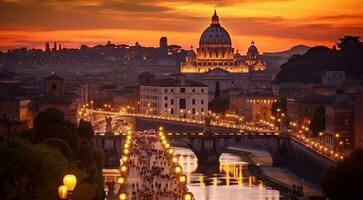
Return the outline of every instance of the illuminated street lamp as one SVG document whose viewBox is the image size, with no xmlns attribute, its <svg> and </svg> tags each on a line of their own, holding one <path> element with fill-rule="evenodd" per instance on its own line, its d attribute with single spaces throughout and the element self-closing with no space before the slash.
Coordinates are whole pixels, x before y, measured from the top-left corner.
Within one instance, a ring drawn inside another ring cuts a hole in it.
<svg viewBox="0 0 363 200">
<path fill-rule="evenodd" d="M 119 177 L 117 179 L 117 183 L 119 184 L 120 190 L 121 191 L 123 191 L 125 189 L 126 185 L 125 186 L 126 182 L 126 177 L 124 176 Z"/>
<path fill-rule="evenodd" d="M 187 177 L 185 175 L 181 175 L 180 177 L 179 175 L 179 182 L 183 185 L 185 185 L 187 181 Z"/>
<path fill-rule="evenodd" d="M 126 200 L 127 198 L 127 194 L 124 192 L 123 192 L 119 194 L 119 200 Z"/>
<path fill-rule="evenodd" d="M 175 172 L 178 174 L 180 174 L 182 171 L 182 167 L 179 165 L 178 164 L 175 168 Z"/>
<path fill-rule="evenodd" d="M 178 159 L 175 155 L 174 157 L 173 155 L 172 162 L 176 164 L 178 161 Z"/>
<path fill-rule="evenodd" d="M 171 156 L 172 154 L 173 156 L 174 150 L 173 148 L 169 148 L 168 151 L 168 152 Z"/>
<path fill-rule="evenodd" d="M 128 161 L 128 157 L 126 155 L 122 157 L 122 162 L 124 163 Z"/>
<path fill-rule="evenodd" d="M 70 200 L 71 198 L 71 196 L 75 188 L 77 181 L 76 176 L 72 174 L 67 174 L 69 175 L 65 175 L 63 179 L 63 185 L 59 186 L 58 190 L 58 194 L 60 199 L 66 199 Z"/>
<path fill-rule="evenodd" d="M 65 175 L 63 179 L 63 184 L 67 186 L 68 187 L 68 191 L 73 192 L 74 189 L 76 185 L 77 181 L 76 177 L 74 176 L 76 175 L 70 174 L 66 175 Z"/>
<path fill-rule="evenodd" d="M 127 171 L 127 166 L 126 165 L 122 165 L 121 167 L 121 171 L 122 173 L 126 173 Z"/>
<path fill-rule="evenodd" d="M 184 196 L 184 200 L 193 200 L 193 194 L 189 192 L 187 192 Z"/>
<path fill-rule="evenodd" d="M 67 199 L 68 191 L 68 187 L 64 185 L 62 185 L 58 187 L 58 194 L 60 199 L 63 200 Z"/>
</svg>

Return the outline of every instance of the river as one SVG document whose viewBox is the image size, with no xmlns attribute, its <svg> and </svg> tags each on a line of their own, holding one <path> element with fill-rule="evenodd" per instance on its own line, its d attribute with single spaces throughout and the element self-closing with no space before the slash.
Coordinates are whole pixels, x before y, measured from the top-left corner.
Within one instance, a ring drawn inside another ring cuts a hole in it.
<svg viewBox="0 0 363 200">
<path fill-rule="evenodd" d="M 277 200 L 280 198 L 280 194 L 278 190 L 274 190 L 266 187 L 263 182 L 259 181 L 249 173 L 247 167 L 248 163 L 243 162 L 239 156 L 233 154 L 227 153 L 221 155 L 219 168 L 214 169 L 197 167 L 197 159 L 193 152 L 187 148 L 175 147 L 176 154 L 178 155 L 179 163 L 183 168 L 183 170 L 188 179 L 187 187 L 193 194 L 196 200 Z"/>
</svg>

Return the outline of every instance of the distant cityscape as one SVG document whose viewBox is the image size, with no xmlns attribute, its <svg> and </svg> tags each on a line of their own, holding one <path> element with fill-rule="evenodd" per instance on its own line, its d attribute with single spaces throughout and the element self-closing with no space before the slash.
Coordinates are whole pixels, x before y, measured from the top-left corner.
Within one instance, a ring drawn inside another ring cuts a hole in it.
<svg viewBox="0 0 363 200">
<path fill-rule="evenodd" d="M 63 44 L 55 42 L 46 42 L 43 49 L 19 48 L 0 53 L 0 154 L 2 159 L 11 154 L 11 164 L 34 157 L 38 153 L 50 162 L 33 161 L 29 166 L 44 170 L 58 166 L 52 156 L 63 161 L 58 171 L 72 173 L 62 179 L 64 183 L 58 190 L 61 199 L 109 199 L 215 199 L 205 187 L 209 188 L 223 198 L 231 199 L 246 195 L 252 199 L 326 199 L 336 194 L 335 169 L 360 152 L 363 147 L 363 44 L 358 36 L 342 36 L 333 47 L 298 45 L 282 52 L 261 53 L 258 48 L 259 41 L 249 40 L 249 49 L 235 49 L 229 32 L 223 26 L 215 9 L 209 25 L 201 34 L 198 46 L 185 49 L 176 44 L 169 44 L 166 36 L 160 38 L 158 47 L 145 47 L 137 42 L 132 46 L 109 42 L 91 47 L 82 44 L 79 49 L 65 48 Z M 14 184 L 6 190 L 0 189 L 0 199 L 25 199 L 12 197 L 13 192 L 27 187 Z M 56 189 L 42 193 L 37 191 L 43 198 L 57 195 Z M 80 186 L 66 186 L 78 176 Z M 56 187 L 60 179 L 52 176 L 51 186 Z M 22 152 L 13 155 L 8 149 L 13 148 Z M 4 182 L 10 184 L 13 177 L 8 175 Z M 240 188 L 249 188 L 252 192 L 248 193 Z M 363 165 L 354 170 L 362 171 Z M 30 179 L 29 174 L 20 175 Z"/>
</svg>

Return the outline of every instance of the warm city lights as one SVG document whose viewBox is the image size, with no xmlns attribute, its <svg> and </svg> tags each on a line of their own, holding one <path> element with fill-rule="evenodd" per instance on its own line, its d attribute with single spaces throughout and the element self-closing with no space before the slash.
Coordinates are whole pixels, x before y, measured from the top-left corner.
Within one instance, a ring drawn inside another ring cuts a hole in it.
<svg viewBox="0 0 363 200">
<path fill-rule="evenodd" d="M 363 0 L 250 0 L 189 1 L 74 0 L 70 1 L 0 0 L 0 164 L 0 199 L 123 200 L 230 200 L 325 199 L 338 200 L 363 199 L 360 182 L 363 176 L 363 41 Z"/>
</svg>

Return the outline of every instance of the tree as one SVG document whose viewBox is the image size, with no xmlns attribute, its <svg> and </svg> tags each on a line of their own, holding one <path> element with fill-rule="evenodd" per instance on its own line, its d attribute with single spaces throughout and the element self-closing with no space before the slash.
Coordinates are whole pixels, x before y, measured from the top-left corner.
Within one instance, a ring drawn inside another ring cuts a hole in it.
<svg viewBox="0 0 363 200">
<path fill-rule="evenodd" d="M 361 37 L 355 36 L 344 36 L 343 38 L 339 38 L 340 42 L 336 43 L 341 50 L 351 50 L 353 48 L 358 47 L 363 44 L 361 44 L 359 38 Z"/>
<path fill-rule="evenodd" d="M 228 110 L 229 106 L 229 99 L 230 98 L 221 96 L 221 97 L 216 98 L 211 101 L 208 106 L 211 111 L 213 112 L 220 113 L 224 113 Z"/>
<path fill-rule="evenodd" d="M 49 138 L 58 138 L 65 132 L 63 124 L 64 122 L 64 114 L 60 111 L 59 110 L 54 108 L 50 108 L 40 112 L 38 114 L 34 121 L 34 135 L 33 140 L 36 142 L 41 142 Z"/>
<path fill-rule="evenodd" d="M 313 117 L 310 124 L 309 123 L 309 128 L 312 132 L 315 137 L 318 136 L 319 132 L 321 132 L 325 130 L 325 107 L 323 106 L 319 106 L 314 112 Z"/>
<path fill-rule="evenodd" d="M 82 119 L 81 119 L 78 126 L 77 131 L 76 131 L 80 137 L 81 138 L 85 138 L 90 140 L 92 139 L 94 135 L 94 131 L 90 122 L 86 121 L 85 121 Z"/>
<path fill-rule="evenodd" d="M 70 160 L 74 157 L 72 151 L 69 146 L 68 143 L 61 139 L 55 138 L 45 139 L 44 144 L 45 144 L 50 147 L 55 149 L 62 153 L 63 156 L 69 160 Z"/>
<path fill-rule="evenodd" d="M 76 125 L 68 120 L 64 120 L 64 114 L 59 110 L 54 108 L 50 108 L 39 113 L 34 121 L 34 131 L 32 131 L 33 136 L 31 137 L 32 141 L 37 143 L 41 143 L 48 139 L 53 138 L 57 138 L 66 141 L 70 148 L 73 150 L 74 154 L 79 154 L 79 137 L 76 133 Z"/>
<path fill-rule="evenodd" d="M 50 200 L 57 199 L 57 187 L 62 184 L 62 180 L 65 174 L 71 173 L 76 175 L 77 179 L 77 185 L 74 192 L 74 199 L 82 199 L 91 200 L 95 197 L 96 184 L 91 184 L 84 181 L 88 176 L 87 172 L 84 171 L 77 168 L 77 166 L 70 162 L 57 150 L 50 148 L 43 144 L 33 144 L 19 140 L 8 140 L 0 144 L 0 161 L 7 161 L 0 164 L 0 199 L 13 199 L 24 200 L 28 199 L 39 200 Z"/>
<path fill-rule="evenodd" d="M 363 194 L 361 190 L 361 180 L 363 180 L 363 150 L 361 149 L 353 152 L 351 155 L 340 162 L 338 162 L 336 166 L 329 170 L 322 185 L 322 189 L 330 200 L 335 200 L 358 199 L 363 199 Z"/>
<path fill-rule="evenodd" d="M 287 104 L 286 99 L 279 99 L 279 100 L 273 103 L 271 107 L 271 112 L 273 116 L 277 116 L 278 113 L 286 113 L 287 109 Z"/>
<path fill-rule="evenodd" d="M 301 56 L 292 58 L 282 65 L 280 71 L 276 77 L 276 82 L 313 83 L 321 83 L 323 71 L 345 71 L 347 78 L 351 78 L 359 80 L 363 80 L 363 71 L 361 67 L 363 64 L 363 44 L 360 42 L 359 37 L 351 36 L 343 36 L 337 44 L 339 51 L 322 46 L 317 46 L 310 49 L 304 54 Z"/>
</svg>

